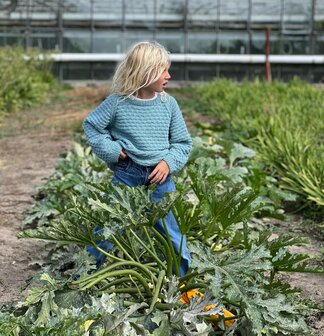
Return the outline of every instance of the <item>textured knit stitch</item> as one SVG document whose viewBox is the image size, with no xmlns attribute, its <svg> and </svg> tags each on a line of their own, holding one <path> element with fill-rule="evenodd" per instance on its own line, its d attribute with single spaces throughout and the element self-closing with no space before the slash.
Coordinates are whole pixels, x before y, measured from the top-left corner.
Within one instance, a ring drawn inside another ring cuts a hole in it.
<svg viewBox="0 0 324 336">
<path fill-rule="evenodd" d="M 96 155 L 106 162 L 109 167 L 113 170 L 118 160 L 122 148 L 132 160 L 138 164 L 145 166 L 153 166 L 157 164 L 162 160 L 166 161 L 170 169 L 170 174 L 179 171 L 187 161 L 192 147 L 192 141 L 187 129 L 182 115 L 178 105 L 175 99 L 165 93 L 157 95 L 156 99 L 150 100 L 143 100 L 120 97 L 116 95 L 111 95 L 107 98 L 87 116 L 84 122 L 84 130 L 90 145 Z"/>
</svg>

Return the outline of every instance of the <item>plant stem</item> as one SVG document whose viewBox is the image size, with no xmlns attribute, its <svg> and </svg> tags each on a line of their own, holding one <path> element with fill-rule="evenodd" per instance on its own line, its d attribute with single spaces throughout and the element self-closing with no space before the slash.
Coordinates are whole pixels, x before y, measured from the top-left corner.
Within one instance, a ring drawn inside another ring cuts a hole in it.
<svg viewBox="0 0 324 336">
<path fill-rule="evenodd" d="M 82 278 L 71 283 L 73 285 L 79 284 L 85 282 L 87 282 L 92 279 L 96 278 L 101 275 L 106 273 L 111 270 L 117 267 L 127 266 L 131 266 L 136 267 L 142 270 L 152 279 L 156 281 L 157 281 L 156 275 L 155 277 L 152 272 L 148 270 L 146 266 L 137 262 L 129 261 L 121 261 L 123 262 L 118 262 L 110 265 L 103 269 L 95 273 Z"/>
<path fill-rule="evenodd" d="M 183 284 L 187 279 L 191 280 L 198 275 L 201 275 L 208 272 L 214 271 L 214 268 L 207 268 L 203 271 L 205 272 L 200 272 L 196 271 L 185 275 L 185 276 L 179 278 L 179 284 Z M 199 282 L 199 279 L 198 280 Z"/>
<path fill-rule="evenodd" d="M 152 230 L 153 232 L 162 244 L 164 246 L 164 250 L 167 261 L 167 276 L 170 277 L 172 276 L 172 257 L 169 246 L 165 238 L 153 227 L 152 226 Z"/>
<path fill-rule="evenodd" d="M 192 289 L 201 288 L 207 288 L 208 286 L 208 285 L 203 283 L 199 284 L 197 283 L 192 283 L 194 284 L 189 284 L 183 287 L 180 287 L 180 292 L 185 292 Z"/>
<path fill-rule="evenodd" d="M 184 304 L 180 302 L 174 303 L 163 303 L 157 302 L 155 305 L 156 308 L 160 310 L 170 310 L 174 308 L 181 307 L 185 306 L 184 305 Z M 137 302 L 130 301 L 128 300 L 124 300 L 124 306 L 127 307 L 131 306 L 137 303 Z"/>
<path fill-rule="evenodd" d="M 126 275 L 130 275 L 136 277 L 138 280 L 143 286 L 148 296 L 152 296 L 151 290 L 150 289 L 145 278 L 141 276 L 138 272 L 128 269 L 123 269 L 125 270 L 120 270 L 109 272 L 106 273 L 92 281 L 88 283 L 88 284 L 81 288 L 81 290 L 85 290 L 90 288 L 92 287 L 101 281 L 109 277 L 121 276 Z"/>
<path fill-rule="evenodd" d="M 149 243 L 152 251 L 157 257 L 157 255 L 154 245 L 153 246 L 152 241 L 148 233 L 147 228 L 146 226 L 143 226 L 143 229 Z"/>
<path fill-rule="evenodd" d="M 135 287 L 137 291 L 137 293 L 138 293 L 140 297 L 143 302 L 145 301 L 145 299 L 140 290 L 136 282 L 136 280 L 135 282 L 130 274 L 129 277 L 131 281 Z"/>
<path fill-rule="evenodd" d="M 129 279 L 130 281 L 129 277 L 124 277 L 122 278 L 117 279 L 113 281 L 112 281 L 106 285 L 100 288 L 100 291 L 104 291 L 113 286 L 117 285 L 121 283 L 127 282 Z"/>
<path fill-rule="evenodd" d="M 131 229 L 130 228 L 130 232 L 134 235 L 134 237 L 145 250 L 151 255 L 162 268 L 166 270 L 166 266 L 164 264 L 161 260 L 157 255 L 155 250 L 152 244 L 151 240 L 148 236 L 149 243 L 151 247 L 153 247 L 153 251 L 148 248 L 141 240 L 135 232 Z M 147 231 L 146 229 L 146 232 L 148 235 Z"/>
<path fill-rule="evenodd" d="M 93 242 L 92 247 L 93 245 L 96 249 L 107 257 L 111 259 L 111 260 L 120 261 L 125 261 L 124 259 L 117 257 L 111 254 L 104 250 L 99 247 Z"/>
<path fill-rule="evenodd" d="M 105 293 L 110 294 L 114 293 L 118 293 L 121 294 L 119 293 L 135 294 L 139 292 L 138 289 L 139 288 L 118 288 L 114 289 L 110 289 L 106 291 L 105 292 Z"/>
<path fill-rule="evenodd" d="M 178 258 L 179 276 L 180 276 L 180 269 L 182 254 L 182 249 L 184 236 L 182 234 L 181 239 L 179 251 Z"/>
<path fill-rule="evenodd" d="M 188 274 L 188 273 L 185 275 L 179 278 L 179 283 L 182 283 L 188 279 L 190 279 L 194 277 L 200 273 L 197 271 L 193 272 L 192 272 Z"/>
<path fill-rule="evenodd" d="M 165 271 L 164 269 L 160 271 L 157 282 L 155 288 L 155 290 L 153 298 L 151 302 L 151 304 L 148 313 L 149 315 L 153 310 L 155 305 L 162 286 L 165 275 Z"/>
<path fill-rule="evenodd" d="M 112 238 L 114 242 L 123 252 L 131 261 L 135 261 L 134 259 L 124 248 L 116 238 L 113 234 L 112 237 Z"/>
<path fill-rule="evenodd" d="M 177 256 L 174 249 L 170 236 L 168 230 L 166 223 L 164 218 L 162 219 L 164 230 L 166 235 L 167 243 L 168 243 L 171 254 L 173 261 L 174 266 L 176 275 L 179 277 L 180 275 L 180 269 L 179 264 L 177 261 Z"/>
</svg>

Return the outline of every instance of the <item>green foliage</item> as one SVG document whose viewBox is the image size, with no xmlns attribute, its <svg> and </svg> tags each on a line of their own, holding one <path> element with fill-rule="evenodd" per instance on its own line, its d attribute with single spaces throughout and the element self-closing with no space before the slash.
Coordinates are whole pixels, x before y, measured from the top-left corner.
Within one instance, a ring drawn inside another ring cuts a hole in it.
<svg viewBox="0 0 324 336">
<path fill-rule="evenodd" d="M 36 50 L 27 52 L 18 47 L 2 47 L 0 50 L 0 66 L 1 70 L 0 77 L 0 120 L 6 112 L 16 111 L 21 109 L 43 101 L 48 93 L 59 86 L 56 81 L 49 71 L 51 63 L 47 60 L 41 60 L 37 59 L 39 52 Z"/>
<path fill-rule="evenodd" d="M 14 308 L 2 308 L 0 316 L 0 329 L 13 336 L 44 335 L 193 335 L 308 335 L 309 331 L 304 319 L 314 309 L 300 298 L 299 293 L 277 277 L 279 272 L 324 272 L 321 268 L 308 266 L 309 256 L 290 252 L 289 247 L 308 243 L 305 239 L 284 235 L 270 240 L 271 232 L 262 221 L 263 215 L 277 214 L 279 202 L 288 195 L 281 195 L 275 182 L 268 177 L 260 167 L 252 163 L 254 152 L 247 147 L 227 141 L 211 142 L 197 138 L 189 166 L 176 179 L 178 192 L 167 195 L 162 203 L 151 203 L 152 189 L 143 187 L 133 188 L 107 183 L 112 176 L 88 149 L 77 143 L 67 157 L 61 160 L 54 175 L 40 191 L 43 196 L 42 205 L 31 212 L 28 225 L 39 223 L 37 228 L 22 231 L 18 236 L 49 240 L 69 246 L 77 244 L 82 250 L 60 248 L 51 253 L 52 266 L 36 278 L 37 287 L 31 288 L 25 301 Z M 179 276 L 180 256 L 176 255 L 167 233 L 164 237 L 154 227 L 155 222 L 166 215 L 171 208 L 176 217 L 181 231 L 187 238 L 192 260 L 189 272 L 183 277 Z M 88 244 L 106 255 L 106 262 L 98 270 L 82 248 Z M 188 305 L 180 301 L 181 293 L 194 288 L 200 290 L 205 296 L 194 296 Z M 115 246 L 109 251 L 101 250 L 99 240 L 108 240 Z M 233 313 L 231 325 L 226 324 L 225 307 Z M 104 229 L 100 234 L 93 234 L 96 227 Z M 259 225 L 255 226 L 255 216 L 259 217 Z M 207 312 L 205 306 L 213 307 Z M 270 184 L 273 192 L 267 191 Z"/>
<path fill-rule="evenodd" d="M 211 253 L 209 249 L 197 243 L 191 246 L 191 252 L 194 257 L 192 267 L 197 268 L 200 273 L 205 273 L 207 268 L 209 272 L 204 274 L 204 278 L 211 283 L 211 287 L 217 297 L 222 293 L 226 300 L 243 310 L 245 317 L 241 319 L 241 332 L 244 331 L 253 335 L 271 335 L 280 330 L 282 335 L 288 335 L 292 332 L 298 332 L 300 335 L 308 333 L 308 328 L 299 313 L 306 307 L 294 303 L 293 297 L 290 298 L 279 293 L 274 293 L 265 287 L 268 280 L 263 274 L 272 269 L 270 252 L 263 246 L 256 246 L 252 245 L 250 250 L 245 250 L 233 251 L 216 256 Z"/>
<path fill-rule="evenodd" d="M 262 133 L 258 137 L 260 147 L 259 152 L 267 163 L 275 168 L 282 178 L 282 185 L 287 189 L 298 193 L 304 195 L 306 199 L 315 203 L 320 206 L 324 206 L 324 143 L 320 143 L 315 147 L 311 135 L 307 132 L 299 130 L 285 134 L 279 126 L 274 125 L 267 130 L 264 129 Z"/>
<path fill-rule="evenodd" d="M 54 216 L 64 213 L 69 206 L 71 200 L 71 190 L 83 192 L 86 196 L 88 192 L 88 188 L 80 189 L 80 183 L 87 182 L 103 183 L 111 178 L 111 172 L 105 169 L 105 163 L 92 154 L 89 147 L 85 148 L 79 143 L 74 142 L 71 150 L 66 157 L 60 159 L 55 172 L 48 180 L 46 184 L 38 188 L 38 194 L 39 202 L 28 212 L 28 216 L 22 221 L 21 226 L 23 228 L 36 225 L 41 226 L 48 222 Z"/>
<path fill-rule="evenodd" d="M 265 168 L 265 165 L 260 162 L 255 160 L 256 153 L 249 148 L 237 143 L 222 139 L 213 132 L 205 141 L 203 137 L 197 137 L 193 139 L 194 147 L 188 163 L 194 163 L 188 168 L 189 174 L 197 177 L 197 179 L 206 181 L 206 186 L 211 183 L 210 179 L 221 184 L 241 184 L 241 189 L 250 188 L 258 194 L 258 202 L 263 202 L 264 206 L 258 212 L 259 215 L 277 218 L 284 219 L 281 207 L 284 201 L 295 201 L 297 195 L 280 188 L 277 180 L 270 175 Z M 207 195 L 210 191 L 198 191 L 198 193 Z M 181 188 L 181 183 L 178 187 Z"/>
<path fill-rule="evenodd" d="M 310 85 L 295 79 L 287 84 L 275 81 L 270 84 L 262 81 L 237 83 L 227 80 L 218 80 L 188 88 L 175 90 L 175 94 L 186 112 L 212 115 L 222 123 L 226 136 L 246 144 L 258 152 L 258 156 L 266 165 L 274 168 L 281 179 L 281 185 L 288 190 L 292 190 L 302 196 L 307 205 L 317 204 L 321 213 L 324 202 L 324 190 L 323 169 L 324 165 L 323 146 L 324 117 L 323 110 L 323 89 L 314 88 Z"/>
</svg>

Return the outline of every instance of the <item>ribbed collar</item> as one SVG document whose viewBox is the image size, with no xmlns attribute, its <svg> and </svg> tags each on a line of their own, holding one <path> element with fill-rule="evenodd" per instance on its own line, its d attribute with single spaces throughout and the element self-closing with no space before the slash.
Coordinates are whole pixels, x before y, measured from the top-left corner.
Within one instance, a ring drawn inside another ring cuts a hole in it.
<svg viewBox="0 0 324 336">
<path fill-rule="evenodd" d="M 143 100 L 147 101 L 156 99 L 158 95 L 159 94 L 155 92 L 154 97 L 146 99 L 143 99 L 135 96 L 131 96 L 130 98 L 136 100 Z"/>
<path fill-rule="evenodd" d="M 160 94 L 156 94 L 158 95 L 153 99 L 142 99 L 126 98 L 125 101 L 126 102 L 130 104 L 144 106 L 154 106 L 160 103 L 161 101 L 161 96 Z"/>
</svg>

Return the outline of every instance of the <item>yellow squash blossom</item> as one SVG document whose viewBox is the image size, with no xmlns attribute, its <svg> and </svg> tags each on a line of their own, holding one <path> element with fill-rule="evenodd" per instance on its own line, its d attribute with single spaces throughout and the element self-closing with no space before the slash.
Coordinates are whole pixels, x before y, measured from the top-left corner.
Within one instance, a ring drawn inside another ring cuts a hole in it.
<svg viewBox="0 0 324 336">
<path fill-rule="evenodd" d="M 199 300 L 200 299 L 205 295 L 195 289 L 192 289 L 182 293 L 180 300 L 183 303 L 189 304 L 190 302 L 191 297 L 198 295 L 200 296 Z M 223 313 L 225 318 L 234 317 L 235 315 L 231 313 L 231 312 L 224 308 Z M 230 327 L 235 323 L 235 319 L 233 318 L 234 319 L 226 320 L 224 322 L 226 327 Z M 216 305 L 212 304 L 204 307 L 204 311 L 207 311 L 216 307 Z M 214 314 L 209 317 L 216 321 L 220 318 L 218 314 Z"/>
</svg>

